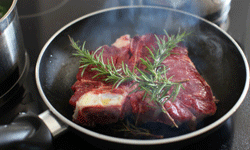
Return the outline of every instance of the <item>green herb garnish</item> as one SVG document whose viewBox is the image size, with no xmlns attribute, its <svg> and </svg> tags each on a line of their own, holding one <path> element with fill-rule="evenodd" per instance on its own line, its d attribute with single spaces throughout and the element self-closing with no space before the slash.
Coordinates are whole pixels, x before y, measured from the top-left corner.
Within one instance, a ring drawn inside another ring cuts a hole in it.
<svg viewBox="0 0 250 150">
<path fill-rule="evenodd" d="M 161 63 L 172 53 L 170 51 L 174 48 L 178 46 L 177 44 L 182 41 L 187 34 L 185 32 L 181 34 L 173 35 L 169 36 L 167 32 L 164 30 L 166 35 L 162 39 L 155 36 L 157 40 L 158 49 L 146 47 L 150 55 L 145 59 L 140 59 L 142 64 L 146 66 L 146 70 L 141 70 L 135 66 L 133 70 L 129 70 L 128 65 L 123 63 L 121 68 L 116 68 L 113 61 L 112 56 L 109 61 L 107 58 L 107 64 L 104 63 L 103 56 L 103 49 L 97 56 L 97 52 L 101 50 L 101 47 L 92 53 L 85 49 L 85 41 L 81 47 L 71 37 L 70 40 L 73 48 L 74 48 L 78 51 L 72 55 L 81 57 L 80 64 L 84 64 L 79 67 L 83 68 L 82 75 L 86 68 L 90 65 L 95 66 L 90 70 L 99 72 L 93 78 L 101 76 L 107 76 L 103 81 L 113 83 L 113 88 L 117 88 L 122 83 L 130 81 L 134 81 L 133 85 L 138 85 L 136 89 L 131 92 L 131 93 L 139 91 L 146 91 L 143 97 L 143 101 L 146 97 L 150 97 L 149 103 L 153 102 L 160 107 L 163 112 L 166 113 L 176 127 L 178 126 L 167 112 L 164 106 L 165 103 L 172 98 L 172 102 L 175 100 L 181 88 L 184 88 L 181 83 L 188 81 L 188 80 L 176 82 L 172 82 L 171 80 L 173 76 L 169 78 L 166 77 L 166 75 L 168 68 Z M 168 41 L 164 40 L 168 37 Z M 172 93 L 169 93 L 172 88 Z M 149 60 L 151 57 L 152 61 Z"/>
<path fill-rule="evenodd" d="M 150 130 L 140 127 L 138 127 L 134 125 L 127 119 L 126 121 L 122 122 L 121 121 L 120 129 L 115 129 L 116 132 L 123 132 L 129 137 L 146 138 L 150 138 L 161 139 L 165 136 L 161 135 L 155 135 L 150 132 Z"/>
</svg>

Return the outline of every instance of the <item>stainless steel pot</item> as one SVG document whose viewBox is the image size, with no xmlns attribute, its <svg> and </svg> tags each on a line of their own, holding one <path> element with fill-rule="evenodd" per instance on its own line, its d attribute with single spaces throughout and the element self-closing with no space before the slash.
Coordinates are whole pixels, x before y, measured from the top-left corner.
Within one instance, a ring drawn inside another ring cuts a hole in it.
<svg viewBox="0 0 250 150">
<path fill-rule="evenodd" d="M 190 13 L 191 13 L 204 18 L 220 26 L 222 29 L 227 30 L 229 26 L 229 19 L 228 15 L 231 7 L 231 0 L 129 0 L 125 1 L 117 0 L 108 0 L 105 5 L 105 7 L 114 7 L 118 5 L 121 6 L 127 5 L 132 6 L 140 5 L 157 6 L 172 8 L 184 11 Z"/>
<path fill-rule="evenodd" d="M 19 22 L 17 10 L 16 6 L 17 2 L 17 0 L 1 0 L 0 4 L 4 7 L 9 7 L 7 12 L 5 14 L 0 20 L 0 106 L 4 104 L 6 100 L 6 96 L 8 95 L 12 95 L 13 94 L 8 94 L 14 89 L 18 89 L 15 87 L 17 87 L 22 83 L 25 71 L 28 65 L 28 57 L 24 47 L 22 34 Z"/>
<path fill-rule="evenodd" d="M 151 5 L 164 6 L 177 9 L 191 13 L 202 17 L 220 26 L 222 29 L 227 30 L 229 26 L 229 23 L 228 16 L 231 6 L 231 0 L 160 0 L 156 1 L 152 0 L 146 0 L 145 3 Z"/>
</svg>

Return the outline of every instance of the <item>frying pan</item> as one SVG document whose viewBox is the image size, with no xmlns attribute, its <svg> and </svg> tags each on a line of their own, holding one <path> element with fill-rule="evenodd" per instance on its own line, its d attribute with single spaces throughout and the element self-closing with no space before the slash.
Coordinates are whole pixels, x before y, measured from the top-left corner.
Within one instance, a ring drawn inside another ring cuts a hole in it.
<svg viewBox="0 0 250 150">
<path fill-rule="evenodd" d="M 75 20 L 66 25 L 53 35 L 45 45 L 42 50 L 37 61 L 36 70 L 36 80 L 38 89 L 44 102 L 48 106 L 48 110 L 41 114 L 37 117 L 31 114 L 23 114 L 19 116 L 10 125 L 6 125 L 0 129 L 10 129 L 4 133 L 8 134 L 14 127 L 24 126 L 27 131 L 17 130 L 23 133 L 31 133 L 30 127 L 33 133 L 15 140 L 7 139 L 0 135 L 0 144 L 7 145 L 3 143 L 22 143 L 22 146 L 31 144 L 44 146 L 50 142 L 52 138 L 68 128 L 78 133 L 86 140 L 107 149 L 117 148 L 122 149 L 135 149 L 139 147 L 146 149 L 164 147 L 178 147 L 183 146 L 210 134 L 217 129 L 237 110 L 244 99 L 247 93 L 249 85 L 249 68 L 246 57 L 237 43 L 224 31 L 212 23 L 206 20 L 188 13 L 172 9 L 160 7 L 142 6 L 128 6 L 124 7 L 119 7 L 102 10 L 86 15 Z M 219 101 L 216 114 L 201 121 L 197 126 L 197 130 L 193 131 L 188 130 L 185 126 L 175 129 L 161 124 L 153 123 L 149 125 L 157 128 L 152 132 L 164 134 L 164 139 L 150 139 L 146 140 L 138 139 L 128 139 L 111 135 L 108 127 L 89 128 L 78 125 L 72 122 L 73 109 L 69 105 L 69 100 L 73 93 L 70 88 L 76 80 L 79 64 L 79 59 L 71 55 L 76 51 L 70 45 L 69 36 L 76 40 L 82 41 L 87 41 L 86 45 L 88 50 L 93 50 L 102 45 L 111 45 L 116 39 L 125 34 L 136 35 L 142 35 L 147 33 L 164 34 L 164 29 L 170 34 L 177 34 L 180 30 L 192 33 L 184 42 L 189 52 L 189 56 L 194 63 L 197 69 L 210 85 L 214 94 Z M 23 122 L 28 119 L 28 123 Z"/>
</svg>

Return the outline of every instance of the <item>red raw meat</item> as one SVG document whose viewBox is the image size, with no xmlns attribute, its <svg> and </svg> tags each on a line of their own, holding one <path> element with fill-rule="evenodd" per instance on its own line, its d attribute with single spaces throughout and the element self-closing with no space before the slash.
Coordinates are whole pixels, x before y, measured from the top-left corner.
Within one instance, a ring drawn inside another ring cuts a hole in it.
<svg viewBox="0 0 250 150">
<path fill-rule="evenodd" d="M 70 98 L 70 104 L 75 108 L 75 112 L 73 116 L 73 121 L 80 124 L 90 126 L 95 126 L 95 124 L 108 124 L 117 122 L 120 119 L 129 114 L 133 114 L 137 115 L 137 123 L 152 122 L 160 122 L 169 125 L 173 125 L 173 119 L 177 126 L 185 122 L 189 122 L 194 123 L 198 120 L 202 119 L 207 116 L 213 115 L 216 111 L 215 97 L 214 97 L 210 87 L 198 72 L 188 55 L 187 49 L 181 43 L 180 45 L 172 50 L 172 54 L 163 61 L 163 64 L 169 68 L 169 70 L 166 75 L 169 77 L 174 76 L 171 80 L 175 82 L 180 81 L 188 81 L 183 83 L 182 83 L 185 89 L 181 89 L 175 101 L 168 100 L 165 104 L 164 107 L 168 113 L 164 113 L 160 110 L 157 110 L 153 102 L 149 103 L 149 98 L 146 98 L 143 102 L 142 99 L 144 92 L 140 91 L 128 94 L 137 87 L 135 86 L 131 87 L 132 82 L 123 83 L 117 88 L 112 90 L 112 85 L 101 80 L 106 77 L 98 78 L 92 78 L 97 72 L 89 70 L 94 66 L 89 66 L 81 77 L 81 69 L 79 69 L 76 83 L 72 86 L 72 90 L 76 93 Z M 145 58 L 149 56 L 149 53 L 146 47 L 152 48 L 150 47 L 158 48 L 154 34 L 147 34 L 142 36 L 136 36 L 131 39 L 129 35 L 125 35 L 120 38 L 110 47 L 106 45 L 102 47 L 104 60 L 110 59 L 112 58 L 117 68 L 121 67 L 122 61 L 129 65 L 130 71 L 135 65 L 142 70 L 146 68 L 143 64 L 141 64 L 140 58 Z M 156 35 L 160 38 L 163 38 L 163 35 Z"/>
</svg>

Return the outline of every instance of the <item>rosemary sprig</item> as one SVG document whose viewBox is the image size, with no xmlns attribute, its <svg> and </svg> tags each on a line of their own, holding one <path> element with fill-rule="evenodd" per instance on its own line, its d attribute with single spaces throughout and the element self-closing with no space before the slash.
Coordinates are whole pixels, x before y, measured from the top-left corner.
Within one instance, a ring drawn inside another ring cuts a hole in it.
<svg viewBox="0 0 250 150">
<path fill-rule="evenodd" d="M 171 54 L 172 49 L 178 46 L 177 44 L 182 41 L 185 36 L 187 36 L 186 31 L 181 34 L 173 35 L 169 36 L 167 32 L 164 30 L 166 36 L 159 38 L 155 35 L 157 41 L 158 49 L 152 48 L 147 47 L 149 54 L 148 58 L 142 59 L 141 57 L 141 64 L 146 66 L 146 70 L 140 70 L 136 65 L 132 71 L 129 69 L 127 64 L 122 63 L 121 68 L 116 68 L 113 61 L 113 58 L 107 59 L 107 63 L 104 63 L 103 56 L 103 50 L 98 54 L 96 53 L 102 49 L 100 48 L 91 53 L 85 48 L 85 41 L 81 47 L 71 37 L 70 40 L 73 48 L 74 48 L 78 51 L 72 55 L 81 57 L 80 63 L 82 64 L 79 68 L 83 68 L 82 75 L 87 67 L 91 65 L 92 66 L 91 70 L 99 72 L 92 78 L 103 76 L 107 76 L 103 81 L 113 83 L 113 88 L 117 88 L 122 83 L 129 81 L 134 81 L 133 85 L 138 84 L 137 88 L 130 93 L 141 91 L 145 91 L 143 98 L 144 101 L 146 97 L 150 97 L 149 103 L 153 102 L 162 109 L 165 114 L 167 110 L 163 110 L 163 106 L 166 102 L 172 98 L 172 102 L 175 100 L 181 88 L 184 88 L 181 83 L 188 81 L 188 80 L 177 82 L 173 82 L 170 80 L 174 77 L 167 78 L 166 74 L 169 69 L 161 63 Z M 173 120 L 173 124 L 177 127 L 177 125 Z M 152 61 L 148 60 L 152 57 Z M 168 39 L 166 42 L 166 37 Z M 137 73 L 134 71 L 137 70 Z"/>
<path fill-rule="evenodd" d="M 73 53 L 74 56 L 78 56 L 81 57 L 80 63 L 84 65 L 81 65 L 80 68 L 84 68 L 83 69 L 81 74 L 83 75 L 86 68 L 91 65 L 96 67 L 91 68 L 91 71 L 97 71 L 98 73 L 92 78 L 95 78 L 101 76 L 105 76 L 107 77 L 103 80 L 105 81 L 114 83 L 114 87 L 116 88 L 122 83 L 128 81 L 130 81 L 136 78 L 136 74 L 135 73 L 130 71 L 127 64 L 124 64 L 122 61 L 122 68 L 116 68 L 113 61 L 113 58 L 107 59 L 107 64 L 104 63 L 103 56 L 103 49 L 97 56 L 97 52 L 101 50 L 101 47 L 92 53 L 86 49 L 85 48 L 85 44 L 86 42 L 83 43 L 82 47 L 78 46 L 77 42 L 75 42 L 71 37 L 70 39 L 72 47 L 76 49 L 77 51 L 77 53 Z"/>
<path fill-rule="evenodd" d="M 151 138 L 161 139 L 165 136 L 161 135 L 155 135 L 151 133 L 150 134 L 150 130 L 143 128 L 138 127 L 134 125 L 127 120 L 126 122 L 122 122 L 121 125 L 122 123 L 121 129 L 116 130 L 119 132 L 125 132 L 129 135 L 127 136 L 132 135 L 132 137 L 140 137 L 138 138 L 142 137 Z"/>
<path fill-rule="evenodd" d="M 183 88 L 182 83 L 180 82 L 173 82 L 169 81 L 171 80 L 173 76 L 169 78 L 165 77 L 168 70 L 165 65 L 162 65 L 162 63 L 171 53 L 170 51 L 174 48 L 178 46 L 177 44 L 182 41 L 186 34 L 185 32 L 176 36 L 175 35 L 169 36 L 167 32 L 164 30 L 166 35 L 162 39 L 158 38 L 155 34 L 155 38 L 157 39 L 158 50 L 153 47 L 152 46 L 152 51 L 150 48 L 146 47 L 150 53 L 150 57 L 154 60 L 153 61 L 152 63 L 147 57 L 146 60 L 141 58 L 141 63 L 146 66 L 146 70 L 142 71 L 137 68 L 138 72 L 140 72 L 141 76 L 137 77 L 140 79 L 138 83 L 139 85 L 137 89 L 135 90 L 142 89 L 146 91 L 144 97 L 146 97 L 146 95 L 151 95 L 151 101 L 155 100 L 154 101 L 161 105 L 164 105 L 169 98 L 173 98 L 172 100 L 173 102 L 176 98 L 179 92 L 181 87 Z M 173 87 L 173 92 L 169 95 L 168 93 L 171 87 Z M 166 36 L 168 39 L 168 41 L 165 40 Z"/>
</svg>

